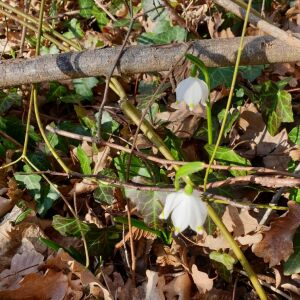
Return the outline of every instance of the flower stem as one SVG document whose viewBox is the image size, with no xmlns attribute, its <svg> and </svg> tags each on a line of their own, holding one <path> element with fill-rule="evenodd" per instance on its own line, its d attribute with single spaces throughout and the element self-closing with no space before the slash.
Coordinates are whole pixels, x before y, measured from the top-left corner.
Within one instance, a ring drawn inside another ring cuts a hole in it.
<svg viewBox="0 0 300 300">
<path fill-rule="evenodd" d="M 221 142 L 222 138 L 224 132 L 227 119 L 233 96 L 234 90 L 235 85 L 238 73 L 238 70 L 242 53 L 244 45 L 244 37 L 246 32 L 249 15 L 251 9 L 252 1 L 253 0 L 249 0 L 248 3 L 244 21 L 241 37 L 236 60 L 231 86 L 228 98 L 224 116 L 216 143 L 212 154 L 210 159 L 208 169 L 207 167 L 204 179 L 204 191 L 206 191 L 207 181 L 208 183 L 208 177 L 210 170 L 210 168 L 213 163 L 218 148 Z"/>
<path fill-rule="evenodd" d="M 206 107 L 207 121 L 207 129 L 208 139 L 208 143 L 210 146 L 213 142 L 213 136 L 212 129 L 213 131 L 212 118 L 212 111 L 211 107 L 210 96 L 208 100 L 206 103 L 207 103 Z"/>
<path fill-rule="evenodd" d="M 262 300 L 267 300 L 266 295 L 254 271 L 241 250 L 213 208 L 206 202 L 207 207 L 209 215 L 213 221 L 218 227 L 228 242 L 231 246 L 234 253 L 244 268 L 257 293 Z M 151 125 L 147 120 L 143 120 L 140 127 L 143 132 L 146 136 L 159 150 L 163 154 L 165 158 L 173 160 L 174 158 L 172 154 L 161 138 L 155 132 Z M 121 94 L 119 94 L 121 101 L 121 109 L 136 125 L 140 125 L 141 117 L 140 112 L 130 103 L 124 95 L 126 95 L 121 85 L 118 82 L 117 86 L 118 86 L 117 90 L 120 90 Z M 193 186 L 194 185 L 189 176 L 183 178 L 186 182 L 186 183 Z M 180 167 L 174 165 L 174 169 L 176 170 Z M 116 87 L 115 81 L 114 86 Z"/>
</svg>

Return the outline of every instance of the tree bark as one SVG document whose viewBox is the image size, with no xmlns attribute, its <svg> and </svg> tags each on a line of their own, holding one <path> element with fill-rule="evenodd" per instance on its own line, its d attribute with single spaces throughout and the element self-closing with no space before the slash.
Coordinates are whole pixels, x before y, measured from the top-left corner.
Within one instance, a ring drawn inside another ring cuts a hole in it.
<svg viewBox="0 0 300 300">
<path fill-rule="evenodd" d="M 114 48 L 109 48 L 89 50 L 78 52 L 71 52 L 54 55 L 47 55 L 31 59 L 27 59 L 3 61 L 0 65 L 0 88 L 25 84 L 56 80 L 61 80 L 94 76 L 104 76 L 108 74 L 118 52 L 118 47 Z M 116 75 L 166 71 L 183 55 L 187 48 L 187 44 L 181 43 L 180 44 L 141 46 L 130 46 L 125 49 L 114 74 Z M 241 65 L 248 65 L 267 64 L 281 62 L 289 62 L 300 61 L 300 49 L 291 47 L 280 41 L 269 36 L 260 36 L 256 37 L 245 37 L 245 45 L 241 60 Z M 207 67 L 216 67 L 231 66 L 235 64 L 236 54 L 240 40 L 239 38 L 233 38 L 229 39 L 223 39 L 201 40 L 194 43 L 188 52 L 197 56 L 204 62 Z"/>
</svg>

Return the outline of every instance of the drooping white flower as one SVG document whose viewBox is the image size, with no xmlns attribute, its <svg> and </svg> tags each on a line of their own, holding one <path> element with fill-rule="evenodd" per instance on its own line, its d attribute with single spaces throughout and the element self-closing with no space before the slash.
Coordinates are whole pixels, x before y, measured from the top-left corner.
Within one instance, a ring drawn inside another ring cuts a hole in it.
<svg viewBox="0 0 300 300">
<path fill-rule="evenodd" d="M 189 78 L 185 79 L 179 83 L 176 89 L 176 98 L 178 102 L 184 102 L 189 106 L 190 110 L 193 110 L 195 106 L 200 105 L 206 106 L 206 101 L 208 100 L 209 92 L 206 82 L 198 78 L 194 77 L 187 77 Z"/>
<path fill-rule="evenodd" d="M 183 190 L 179 190 L 179 191 L 171 193 L 167 196 L 165 206 L 163 211 L 160 216 L 161 219 L 167 219 L 171 214 L 171 219 L 175 228 L 175 234 L 184 231 L 188 226 L 196 232 L 201 234 L 203 231 L 203 225 L 206 219 L 207 215 L 207 207 L 205 203 L 200 199 L 200 193 L 194 190 L 190 195 Z"/>
</svg>

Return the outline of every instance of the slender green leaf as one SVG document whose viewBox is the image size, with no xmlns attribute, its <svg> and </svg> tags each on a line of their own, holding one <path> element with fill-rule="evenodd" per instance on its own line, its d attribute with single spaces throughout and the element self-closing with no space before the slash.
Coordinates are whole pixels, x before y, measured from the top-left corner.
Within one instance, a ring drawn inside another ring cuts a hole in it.
<svg viewBox="0 0 300 300">
<path fill-rule="evenodd" d="M 81 171 L 86 175 L 92 174 L 91 166 L 90 166 L 92 161 L 87 155 L 80 145 L 77 148 L 77 157 L 80 163 Z"/>
</svg>

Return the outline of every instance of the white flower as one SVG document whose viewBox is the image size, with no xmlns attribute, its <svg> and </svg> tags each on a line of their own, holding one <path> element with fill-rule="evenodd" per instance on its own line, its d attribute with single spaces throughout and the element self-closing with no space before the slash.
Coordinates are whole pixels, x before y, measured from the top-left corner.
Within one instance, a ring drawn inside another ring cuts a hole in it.
<svg viewBox="0 0 300 300">
<path fill-rule="evenodd" d="M 191 195 L 187 194 L 184 190 L 180 190 L 180 191 L 172 193 L 167 196 L 165 206 L 163 211 L 160 216 L 161 219 L 167 219 L 171 213 L 171 219 L 175 228 L 175 234 L 184 231 L 188 226 L 192 229 L 198 233 L 203 233 L 203 225 L 206 219 L 207 215 L 207 209 L 206 205 L 200 198 L 200 193 L 194 190 Z"/>
<path fill-rule="evenodd" d="M 187 77 L 189 78 L 185 79 L 179 83 L 176 89 L 176 98 L 178 102 L 185 102 L 189 107 L 192 111 L 194 107 L 199 104 L 205 106 L 206 106 L 206 102 L 208 99 L 209 92 L 207 84 L 202 80 L 198 78 L 194 77 Z"/>
</svg>

